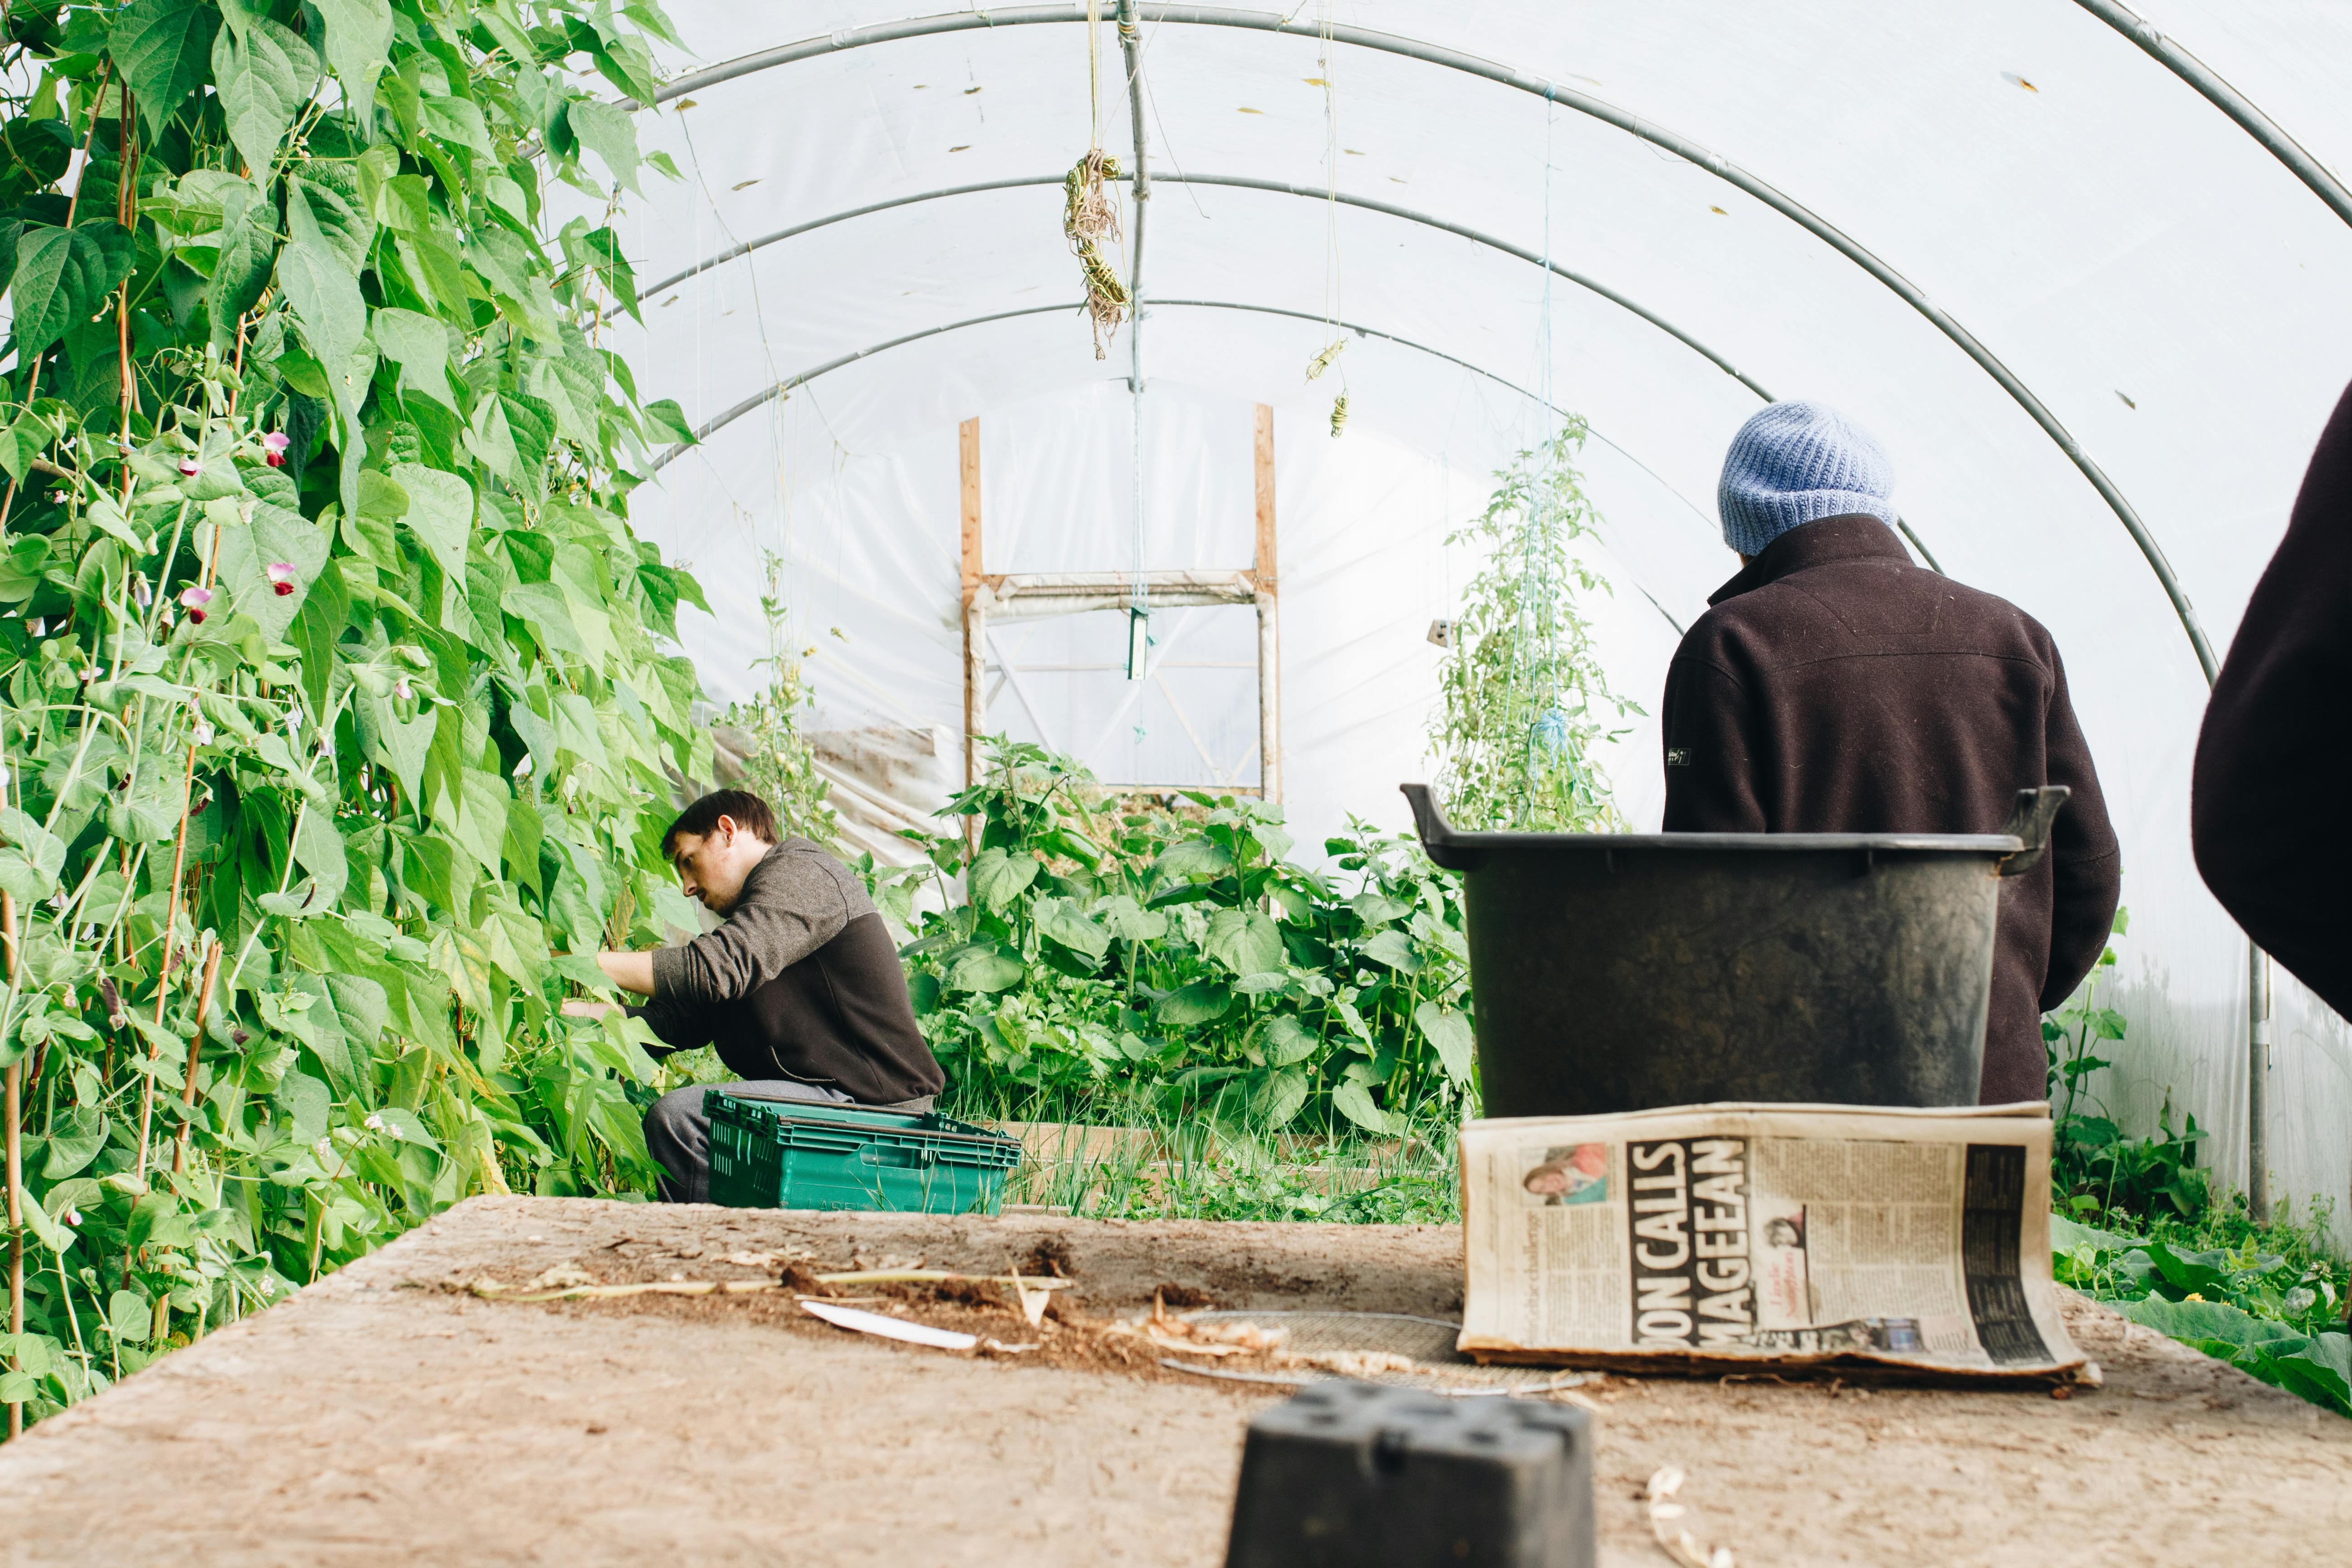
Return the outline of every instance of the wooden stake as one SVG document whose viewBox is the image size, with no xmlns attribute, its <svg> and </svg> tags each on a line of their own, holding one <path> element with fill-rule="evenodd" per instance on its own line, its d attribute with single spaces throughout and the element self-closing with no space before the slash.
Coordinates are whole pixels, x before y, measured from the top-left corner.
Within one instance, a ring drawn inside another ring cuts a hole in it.
<svg viewBox="0 0 2352 1568">
<path fill-rule="evenodd" d="M 119 92 L 120 121 L 118 158 L 118 222 L 134 236 L 137 231 L 137 149 L 132 95 L 126 82 Z M 117 301 L 120 435 L 127 453 L 131 440 L 131 418 L 139 406 L 131 356 L 128 299 L 128 278 L 119 288 Z M 122 465 L 121 483 L 124 500 L 128 503 L 133 485 L 132 468 L 127 459 Z"/>
<path fill-rule="evenodd" d="M 183 781 L 182 805 L 176 834 L 156 995 L 154 1025 L 160 1035 L 167 1004 L 177 921 L 182 898 L 185 850 L 193 796 L 193 773 L 198 747 L 193 739 L 188 746 Z M 147 1080 L 142 1090 L 135 1174 L 145 1177 L 154 1098 L 154 1067 L 160 1048 L 159 1039 L 150 1041 Z M 207 584 L 212 580 L 221 543 L 222 530 L 215 526 L 203 579 Z M 130 1255 L 126 1247 L 124 1268 L 127 1277 Z M 289 840 L 289 859 L 294 851 Z M 193 1071 L 193 1049 L 189 1068 Z"/>
<path fill-rule="evenodd" d="M 1257 667 L 1262 798 L 1271 804 L 1281 800 L 1280 686 L 1278 647 L 1278 566 L 1276 518 L 1276 476 L 1274 461 L 1274 409 L 1261 404 L 1255 409 L 1255 559 L 1253 574 L 1258 626 Z"/>
<path fill-rule="evenodd" d="M 183 1098 L 184 1120 L 177 1136 L 172 1171 L 175 1176 L 184 1171 L 197 1091 L 196 1083 L 198 1059 L 223 951 L 222 945 L 217 940 L 211 944 L 204 968 L 196 1006 L 194 1037 L 189 1046 Z"/>
<path fill-rule="evenodd" d="M 982 573 L 980 426 L 978 418 L 964 420 L 960 426 L 961 604 L 963 637 L 963 741 L 966 788 L 981 783 L 980 737 L 985 724 L 985 610 L 982 602 Z M 968 860 L 978 854 L 979 818 L 965 818 Z"/>
<path fill-rule="evenodd" d="M 183 807 L 176 837 L 155 1003 L 154 1026 L 160 1034 L 167 1005 L 184 869 L 189 812 L 196 746 L 192 742 L 188 748 L 182 793 Z M 135 1174 L 143 1179 L 146 1173 L 155 1090 L 154 1067 L 160 1052 L 160 1038 L 151 1039 L 147 1060 L 148 1073 L 142 1098 Z"/>
<path fill-rule="evenodd" d="M 7 1218 L 10 1229 L 9 1331 L 13 1336 L 22 1336 L 25 1328 L 24 1230 L 22 1208 L 22 1158 L 21 1142 L 22 1058 L 6 1068 L 5 1088 L 5 1140 Z M 18 951 L 15 901 L 11 894 L 0 890 L 0 952 L 5 952 L 5 976 L 13 991 L 17 973 Z M 7 1404 L 7 1435 L 12 1440 L 23 1431 L 23 1407 L 20 1401 Z M 12 1372 L 21 1370 L 21 1349 L 9 1360 Z"/>
</svg>

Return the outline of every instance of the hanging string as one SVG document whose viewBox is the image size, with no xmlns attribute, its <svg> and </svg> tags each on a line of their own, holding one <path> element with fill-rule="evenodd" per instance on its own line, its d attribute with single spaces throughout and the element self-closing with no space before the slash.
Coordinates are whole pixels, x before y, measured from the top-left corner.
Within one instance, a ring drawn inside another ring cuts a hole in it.
<svg viewBox="0 0 2352 1568">
<path fill-rule="evenodd" d="M 1118 268 L 1103 256 L 1102 243 L 1121 238 L 1117 206 L 1105 189 L 1105 181 L 1117 181 L 1121 172 L 1117 159 L 1103 153 L 1101 144 L 1099 82 L 1100 0 L 1087 0 L 1087 22 L 1090 130 L 1089 149 L 1066 176 L 1065 235 L 1080 264 L 1097 361 L 1107 358 L 1105 334 L 1114 334 L 1125 320 L 1130 298 Z"/>
<path fill-rule="evenodd" d="M 1142 383 L 1139 362 L 1130 381 L 1131 453 L 1132 482 L 1131 510 L 1133 569 L 1130 589 L 1127 677 L 1131 682 L 1145 679 L 1148 668 L 1150 604 L 1145 563 L 1145 493 Z"/>
<path fill-rule="evenodd" d="M 1519 682 L 1527 727 L 1522 748 L 1522 814 L 1536 801 L 1547 754 L 1566 752 L 1565 719 L 1556 705 L 1556 659 L 1550 658 L 1554 596 L 1549 534 L 1552 506 L 1553 290 L 1551 240 L 1554 104 L 1550 84 L 1547 84 L 1542 195 L 1543 258 L 1537 373 L 1538 436 L 1536 464 L 1523 517 L 1523 553 L 1520 589 Z"/>
<path fill-rule="evenodd" d="M 1327 223 L 1326 307 L 1327 343 L 1310 361 L 1305 374 L 1308 383 L 1317 380 L 1338 362 L 1346 345 L 1345 329 L 1341 326 L 1340 264 L 1339 242 L 1338 161 L 1341 153 L 1337 125 L 1333 26 L 1329 0 L 1323 0 L 1319 15 L 1322 44 L 1318 79 L 1324 93 L 1326 121 Z M 1330 412 L 1329 431 L 1334 439 L 1343 435 L 1349 418 L 1349 403 L 1345 367 L 1339 367 L 1340 390 Z"/>
<path fill-rule="evenodd" d="M 1559 613 L 1566 584 L 1559 577 L 1566 535 L 1559 513 L 1559 480 L 1556 468 L 1562 432 L 1554 428 L 1554 280 L 1552 255 L 1554 98 L 1548 83 L 1543 185 L 1543 280 L 1538 329 L 1538 408 L 1540 434 L 1528 504 L 1521 592 L 1523 637 L 1528 679 L 1524 689 L 1528 717 L 1523 763 L 1526 804 L 1534 805 L 1544 773 L 1555 765 L 1567 768 L 1572 795 L 1580 804 L 1591 795 L 1576 756 L 1570 721 L 1561 699 Z"/>
</svg>

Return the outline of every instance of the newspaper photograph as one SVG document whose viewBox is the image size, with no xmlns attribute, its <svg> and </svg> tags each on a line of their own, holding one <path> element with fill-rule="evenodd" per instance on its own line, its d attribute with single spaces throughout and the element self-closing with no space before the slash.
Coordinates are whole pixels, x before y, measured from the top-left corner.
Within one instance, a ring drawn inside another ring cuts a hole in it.
<svg viewBox="0 0 2352 1568">
<path fill-rule="evenodd" d="M 1459 1349 L 1478 1359 L 1587 1365 L 1886 1363 L 1973 1378 L 2095 1377 L 2059 1320 L 2049 1245 L 2051 1120 L 2038 1102 L 1945 1110 L 1726 1103 L 1666 1109 L 1608 1117 L 1502 1119 L 1469 1122 L 1460 1136 L 1467 1291 Z"/>
</svg>

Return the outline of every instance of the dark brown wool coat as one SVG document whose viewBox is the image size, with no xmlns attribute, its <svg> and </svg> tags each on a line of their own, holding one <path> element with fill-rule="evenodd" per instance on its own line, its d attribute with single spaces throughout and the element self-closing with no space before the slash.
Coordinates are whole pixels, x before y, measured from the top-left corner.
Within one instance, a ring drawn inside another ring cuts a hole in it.
<svg viewBox="0 0 2352 1568">
<path fill-rule="evenodd" d="M 654 995 L 637 1012 L 671 1049 L 714 1044 L 724 1064 L 746 1079 L 792 1079 L 831 1087 L 864 1104 L 893 1104 L 938 1093 L 944 1077 L 915 1023 L 901 963 L 884 921 L 855 872 L 810 840 L 793 838 L 773 847 L 751 871 L 725 924 L 685 944 L 654 952 Z"/>
<path fill-rule="evenodd" d="M 1981 1097 L 1987 1104 L 2043 1098 L 2046 1076 L 2039 1016 L 2069 995 L 2101 954 L 2119 895 L 2119 851 L 2053 639 L 2040 625 L 2007 602 L 1914 565 L 1894 532 L 1874 518 L 1848 516 L 1820 521 L 1782 535 L 1711 598 L 1712 608 L 1685 635 L 1670 667 L 1662 715 L 1667 784 L 1664 827 L 1670 832 L 1999 832 L 2011 814 L 2017 790 L 2055 783 L 2074 792 L 2054 824 L 2052 850 L 2034 870 L 2002 883 Z"/>
<path fill-rule="evenodd" d="M 2255 589 L 2213 692 L 2196 755 L 2191 826 L 2198 865 L 2217 898 L 2254 940 L 2339 1013 L 2352 1018 L 2352 842 L 2343 820 L 2352 792 L 2352 389 L 2347 389 L 2322 435 L 2281 546 Z"/>
</svg>

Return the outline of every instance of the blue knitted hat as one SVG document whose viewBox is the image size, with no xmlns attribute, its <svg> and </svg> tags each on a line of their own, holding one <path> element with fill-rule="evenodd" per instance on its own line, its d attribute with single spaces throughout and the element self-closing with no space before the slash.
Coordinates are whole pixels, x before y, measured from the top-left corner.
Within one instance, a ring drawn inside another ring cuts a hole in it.
<svg viewBox="0 0 2352 1568">
<path fill-rule="evenodd" d="M 1892 524 L 1897 516 L 1889 500 L 1893 484 L 1891 463 L 1876 439 L 1834 409 L 1802 401 L 1772 404 L 1746 421 L 1728 449 L 1718 488 L 1718 510 L 1727 544 L 1741 555 L 1757 556 L 1777 538 L 1801 525 L 1832 516 L 1867 514 Z"/>
</svg>

